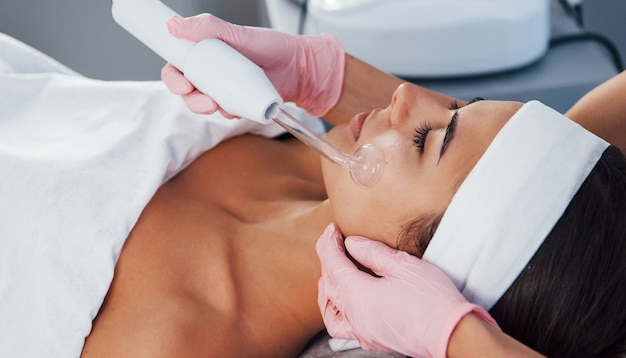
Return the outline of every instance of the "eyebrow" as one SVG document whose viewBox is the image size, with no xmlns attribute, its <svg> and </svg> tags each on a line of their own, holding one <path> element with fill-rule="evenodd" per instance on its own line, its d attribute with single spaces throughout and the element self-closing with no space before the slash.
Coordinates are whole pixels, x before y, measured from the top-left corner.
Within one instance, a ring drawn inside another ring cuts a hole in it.
<svg viewBox="0 0 626 358">
<path fill-rule="evenodd" d="M 443 155 L 448 147 L 450 142 L 454 137 L 456 130 L 457 123 L 460 117 L 459 113 L 459 109 L 457 105 L 454 105 L 457 107 L 446 129 L 439 156 L 438 163 L 439 163 Z M 479 97 L 475 97 L 464 106 L 468 106 L 476 102 L 484 100 L 483 98 Z"/>
<path fill-rule="evenodd" d="M 459 118 L 459 111 L 460 110 L 456 109 L 446 129 L 437 164 L 440 161 L 448 146 L 450 142 L 454 137 L 456 130 L 457 123 Z"/>
</svg>

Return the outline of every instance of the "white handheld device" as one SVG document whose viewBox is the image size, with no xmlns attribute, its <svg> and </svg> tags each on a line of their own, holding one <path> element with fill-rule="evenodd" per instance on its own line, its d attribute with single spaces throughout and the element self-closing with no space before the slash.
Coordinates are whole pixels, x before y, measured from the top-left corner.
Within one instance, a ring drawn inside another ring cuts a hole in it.
<svg viewBox="0 0 626 358">
<path fill-rule="evenodd" d="M 331 161 L 350 172 L 354 181 L 365 186 L 372 186 L 380 179 L 385 161 L 381 152 L 371 144 L 366 144 L 358 148 L 352 156 L 339 150 L 282 108 L 283 101 L 278 93 L 261 68 L 225 43 L 217 39 L 209 39 L 197 42 L 176 38 L 169 33 L 166 23 L 171 17 L 179 15 L 158 0 L 112 0 L 112 15 L 116 22 L 159 55 L 180 70 L 197 89 L 210 96 L 226 111 L 234 115 L 266 124 L 273 121 Z"/>
<path fill-rule="evenodd" d="M 209 39 L 197 42 L 176 38 L 168 32 L 166 23 L 171 17 L 179 15 L 158 0 L 112 0 L 112 14 L 115 21 L 160 56 L 180 70 L 198 90 L 209 95 L 226 111 L 237 116 L 263 123 L 272 122 L 271 112 L 283 104 L 283 100 L 260 67 L 223 42 L 217 39 Z"/>
</svg>

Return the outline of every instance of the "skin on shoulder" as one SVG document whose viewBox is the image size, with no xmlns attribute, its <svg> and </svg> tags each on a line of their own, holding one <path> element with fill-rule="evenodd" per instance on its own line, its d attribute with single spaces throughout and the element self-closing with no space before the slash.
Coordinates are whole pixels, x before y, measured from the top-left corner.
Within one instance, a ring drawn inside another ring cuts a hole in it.
<svg viewBox="0 0 626 358">
<path fill-rule="evenodd" d="M 565 115 L 576 122 L 620 149 L 622 153 L 626 153 L 626 101 L 624 101 L 624 93 L 626 93 L 626 70 L 595 88 L 580 99 Z"/>
</svg>

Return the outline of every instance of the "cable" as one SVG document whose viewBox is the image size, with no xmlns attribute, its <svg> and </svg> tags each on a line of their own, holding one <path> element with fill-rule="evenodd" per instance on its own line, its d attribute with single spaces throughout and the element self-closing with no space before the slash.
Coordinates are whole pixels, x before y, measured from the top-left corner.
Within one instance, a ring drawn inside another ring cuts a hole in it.
<svg viewBox="0 0 626 358">
<path fill-rule="evenodd" d="M 622 72 L 624 69 L 623 63 L 619 52 L 615 45 L 606 37 L 600 34 L 587 32 L 582 32 L 568 35 L 564 35 L 556 38 L 551 39 L 550 43 L 550 47 L 553 47 L 569 43 L 580 41 L 591 41 L 596 42 L 602 45 L 607 48 L 612 57 L 615 66 L 618 72 Z"/>
<path fill-rule="evenodd" d="M 298 34 L 303 36 L 304 32 L 304 27 L 308 11 L 308 7 L 307 6 L 308 0 L 304 0 L 306 1 L 302 1 L 302 3 L 300 7 L 300 15 L 298 25 Z"/>
<path fill-rule="evenodd" d="M 558 1 L 566 13 L 568 15 L 574 18 L 577 24 L 582 27 L 582 19 L 581 6 L 579 5 L 573 5 L 570 1 L 566 0 L 560 0 Z"/>
</svg>

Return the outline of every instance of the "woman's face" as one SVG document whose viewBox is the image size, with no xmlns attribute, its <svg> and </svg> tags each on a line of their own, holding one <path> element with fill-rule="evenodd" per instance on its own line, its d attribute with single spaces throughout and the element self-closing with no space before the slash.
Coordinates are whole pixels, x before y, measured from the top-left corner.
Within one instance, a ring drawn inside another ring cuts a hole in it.
<svg viewBox="0 0 626 358">
<path fill-rule="evenodd" d="M 348 171 L 340 168 L 326 160 L 322 160 L 322 167 L 328 195 L 333 211 L 334 218 L 344 235 L 362 235 L 385 243 L 396 248 L 398 238 L 405 225 L 425 215 L 437 215 L 444 212 L 458 187 L 474 166 L 504 124 L 523 104 L 512 102 L 476 101 L 458 109 L 453 104 L 443 105 L 419 88 L 410 84 L 403 84 L 396 90 L 388 107 L 357 115 L 346 125 L 335 126 L 325 138 L 345 152 L 351 154 L 363 144 L 370 143 L 377 147 L 385 157 L 384 171 L 380 181 L 372 187 L 365 187 L 353 182 Z"/>
</svg>

